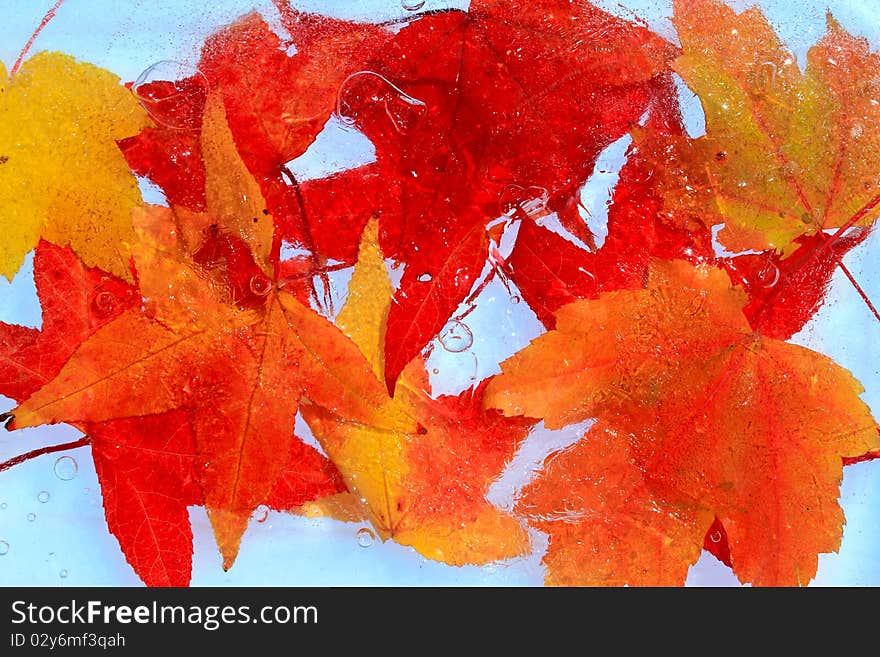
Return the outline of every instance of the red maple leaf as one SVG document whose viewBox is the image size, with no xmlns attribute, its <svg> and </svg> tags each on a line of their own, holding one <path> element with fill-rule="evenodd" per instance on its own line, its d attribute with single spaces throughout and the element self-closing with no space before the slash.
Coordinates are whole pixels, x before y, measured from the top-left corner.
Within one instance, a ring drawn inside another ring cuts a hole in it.
<svg viewBox="0 0 880 657">
<path fill-rule="evenodd" d="M 608 207 L 606 239 L 599 249 L 589 251 L 530 219 L 522 220 L 514 249 L 505 264 L 505 270 L 539 318 L 549 328 L 555 327 L 555 311 L 575 299 L 595 298 L 599 293 L 644 287 L 652 258 L 684 259 L 694 262 L 715 262 L 710 232 L 698 222 L 691 222 L 685 231 L 683 223 L 670 223 L 661 215 L 662 201 L 657 192 L 654 173 L 639 144 L 633 144 L 628 150 Z M 684 134 L 684 128 L 679 111 L 676 90 L 669 76 L 661 76 L 654 81 L 656 91 L 651 100 L 645 125 L 660 134 Z"/>
<path fill-rule="evenodd" d="M 388 322 L 386 376 L 391 389 L 404 365 L 434 336 L 471 287 L 486 260 L 486 224 L 521 202 L 516 190 L 544 189 L 549 209 L 571 214 L 572 200 L 591 171 L 596 156 L 642 115 L 652 94 L 652 79 L 664 70 L 675 49 L 652 34 L 587 5 L 560 0 L 534 2 L 485 0 L 472 3 L 468 12 L 450 11 L 425 16 L 405 26 L 358 75 L 349 78 L 340 90 L 339 115 L 365 133 L 375 145 L 378 159 L 375 192 L 357 198 L 346 193 L 347 180 L 357 181 L 363 170 L 345 176 L 337 190 L 349 200 L 348 222 L 361 227 L 372 214 L 380 217 L 384 254 L 407 264 Z"/>
</svg>

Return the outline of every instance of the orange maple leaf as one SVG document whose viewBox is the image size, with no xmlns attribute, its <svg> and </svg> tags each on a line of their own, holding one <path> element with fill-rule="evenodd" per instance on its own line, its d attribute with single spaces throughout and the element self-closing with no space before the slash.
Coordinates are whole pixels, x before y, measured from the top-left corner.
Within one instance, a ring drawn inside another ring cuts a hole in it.
<svg viewBox="0 0 880 657">
<path fill-rule="evenodd" d="M 585 440 L 549 458 L 539 479 L 525 490 L 517 508 L 552 537 L 546 559 L 550 584 L 682 585 L 689 566 L 696 561 L 706 532 L 716 516 L 727 532 L 734 571 L 741 580 L 759 585 L 805 584 L 816 574 L 817 554 L 838 549 L 844 518 L 837 501 L 844 457 L 857 456 L 878 448 L 877 425 L 859 396 L 863 388 L 849 373 L 821 354 L 753 332 L 741 311 L 747 298 L 721 270 L 674 261 L 655 263 L 645 290 L 610 292 L 595 300 L 573 302 L 558 311 L 556 329 L 537 338 L 531 345 L 502 364 L 503 373 L 489 383 L 485 403 L 509 414 L 543 418 L 550 429 L 597 417 Z"/>
<path fill-rule="evenodd" d="M 261 192 L 235 150 L 221 101 L 213 96 L 206 105 L 202 141 L 206 173 L 207 214 L 151 206 L 134 214 L 134 226 L 140 240 L 132 246 L 144 306 L 126 311 L 89 337 L 74 353 L 58 374 L 15 410 L 14 428 L 61 422 L 101 422 L 117 418 L 146 416 L 178 408 L 190 408 L 206 507 L 227 569 L 233 564 L 252 510 L 266 501 L 284 473 L 294 438 L 293 428 L 299 400 L 306 391 L 315 403 L 337 404 L 351 397 L 369 407 L 382 402 L 387 395 L 358 349 L 336 326 L 301 303 L 274 278 L 273 221 L 263 210 Z M 229 276 L 247 274 L 245 291 L 230 282 Z"/>
</svg>

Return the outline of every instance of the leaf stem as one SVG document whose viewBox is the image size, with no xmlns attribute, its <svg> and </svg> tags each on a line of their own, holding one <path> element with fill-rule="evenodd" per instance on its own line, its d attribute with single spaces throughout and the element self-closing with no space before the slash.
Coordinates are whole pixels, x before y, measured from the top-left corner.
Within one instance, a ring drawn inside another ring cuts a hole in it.
<svg viewBox="0 0 880 657">
<path fill-rule="evenodd" d="M 840 239 L 842 235 L 868 214 L 872 210 L 880 204 L 880 195 L 878 195 L 867 203 L 858 211 L 826 241 L 824 245 L 818 249 L 810 258 L 810 260 L 817 257 L 833 246 L 834 243 Z"/>
<path fill-rule="evenodd" d="M 826 238 L 824 243 L 807 257 L 796 270 L 784 276 L 776 287 L 773 294 L 768 296 L 756 314 L 753 323 L 754 330 L 759 331 L 763 321 L 767 317 L 767 313 L 772 303 L 776 300 L 792 278 L 792 274 L 808 266 L 833 246 L 846 232 L 860 221 L 869 213 L 880 204 L 880 195 L 876 195 L 859 210 L 831 236 Z M 880 314 L 867 295 L 841 260 L 838 265 L 864 301 L 874 316 L 880 321 Z"/>
<path fill-rule="evenodd" d="M 70 442 L 42 447 L 14 457 L 4 462 L 0 463 L 0 472 L 7 470 L 17 465 L 45 454 L 47 454 L 75 449 L 90 444 L 91 440 L 89 436 L 82 436 L 81 438 Z"/>
<path fill-rule="evenodd" d="M 878 321 L 880 321 L 880 314 L 867 295 L 846 266 L 845 266 L 842 261 L 838 264 L 842 272 L 843 272 L 869 309 Z"/>
<path fill-rule="evenodd" d="M 310 281 L 310 289 L 315 301 L 322 305 L 328 314 L 333 315 L 332 295 L 328 276 L 325 270 L 326 263 L 318 255 L 315 241 L 312 232 L 300 184 L 291 170 L 285 165 L 280 165 L 281 175 L 287 180 L 294 193 L 300 212 L 302 222 L 300 227 L 308 249 L 312 272 L 320 278 L 323 289 L 323 300 L 318 298 L 316 287 L 313 280 Z"/>
<path fill-rule="evenodd" d="M 21 67 L 24 59 L 39 35 L 46 26 L 54 17 L 64 0 L 57 0 L 55 4 L 49 9 L 21 51 L 12 68 L 9 75 L 13 77 Z"/>
</svg>

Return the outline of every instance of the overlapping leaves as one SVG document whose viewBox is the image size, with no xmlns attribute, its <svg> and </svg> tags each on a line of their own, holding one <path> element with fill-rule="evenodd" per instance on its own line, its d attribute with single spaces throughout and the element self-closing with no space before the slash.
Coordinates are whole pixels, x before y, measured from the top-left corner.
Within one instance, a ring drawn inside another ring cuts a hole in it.
<svg viewBox="0 0 880 657">
<path fill-rule="evenodd" d="M 833 21 L 801 70 L 756 9 L 739 15 L 716 0 L 677 1 L 674 20 L 682 48 L 578 0 L 478 1 L 466 11 L 431 12 L 395 30 L 303 14 L 279 2 L 282 30 L 272 30 L 257 13 L 246 16 L 207 40 L 197 72 L 181 80 L 152 80 L 125 90 L 107 73 L 57 54 L 38 54 L 4 85 L 1 174 L 10 182 L 0 200 L 9 236 L 0 266 L 8 278 L 33 246 L 43 329 L 0 325 L 0 392 L 19 401 L 9 428 L 68 421 L 89 435 L 109 526 L 136 572 L 150 585 L 179 585 L 189 581 L 192 551 L 187 506 L 206 505 L 226 568 L 232 566 L 252 512 L 260 506 L 368 518 L 381 536 L 453 565 L 519 557 L 531 549 L 526 524 L 549 533 L 548 584 L 681 584 L 711 530 L 725 537 L 717 549 L 744 582 L 804 585 L 815 575 L 817 554 L 838 549 L 844 517 L 836 501 L 844 461 L 878 453 L 878 429 L 851 375 L 824 356 L 785 342 L 814 315 L 843 256 L 867 237 L 879 204 L 877 56 Z M 549 331 L 503 364 L 501 375 L 454 396 L 432 395 L 421 351 L 487 275 L 521 294 Z M 550 458 L 510 512 L 495 508 L 485 497 L 539 419 L 552 428 L 595 419 L 583 440 Z M 307 151 L 326 124 L 363 132 L 375 149 L 375 162 L 316 180 L 297 181 L 287 164 Z M 597 242 L 577 206 L 601 150 L 628 133 L 633 137 L 609 207 L 606 236 Z M 706 136 L 692 139 L 681 125 L 673 72 L 698 94 L 706 115 Z M 354 264 L 346 303 L 338 315 L 328 302 L 331 270 Z M 147 177 L 164 191 L 169 207 L 143 206 L 136 196 L 133 173 Z M 293 435 L 299 412 L 327 457 Z M 75 165 L 99 177 L 60 166 L 76 139 L 86 145 Z M 26 142 L 16 141 L 9 128 L 27 109 Z M 388 265 L 404 270 L 396 287 L 389 280 Z"/>
</svg>

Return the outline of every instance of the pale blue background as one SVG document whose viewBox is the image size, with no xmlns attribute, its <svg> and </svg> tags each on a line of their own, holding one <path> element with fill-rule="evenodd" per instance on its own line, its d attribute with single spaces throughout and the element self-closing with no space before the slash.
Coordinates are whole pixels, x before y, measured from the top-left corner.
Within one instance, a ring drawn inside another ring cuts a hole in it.
<svg viewBox="0 0 880 657">
<path fill-rule="evenodd" d="M 539 559 L 547 539 L 535 532 L 536 553 L 527 558 L 485 567 L 454 568 L 423 559 L 408 548 L 391 543 L 360 547 L 356 539 L 357 525 L 270 513 L 265 522 L 252 522 L 233 570 L 223 574 L 203 508 L 190 509 L 195 535 L 194 584 L 319 585 L 424 584 L 539 585 L 544 575 Z M 139 583 L 104 524 L 100 493 L 88 448 L 69 452 L 80 464 L 77 477 L 63 482 L 52 474 L 56 455 L 41 457 L 0 475 L 0 540 L 9 544 L 9 553 L 0 556 L 0 585 L 118 585 Z M 114 71 L 125 80 L 134 80 L 150 63 L 168 59 L 194 64 L 202 40 L 219 26 L 256 7 L 272 25 L 279 26 L 271 2 L 243 0 L 67 0 L 33 48 L 61 50 Z M 428 363 L 443 373 L 433 381 L 436 390 L 454 392 L 470 385 L 472 375 L 479 378 L 497 372 L 497 362 L 521 348 L 540 331 L 540 325 L 525 304 L 512 304 L 504 288 L 494 284 L 485 290 L 467 321 L 475 336 L 474 348 L 456 355 L 436 347 Z M 795 341 L 827 354 L 852 371 L 866 386 L 865 400 L 880 415 L 880 373 L 877 347 L 880 328 L 841 274 L 836 274 L 828 303 Z M 880 462 L 847 467 L 840 499 L 848 519 L 840 554 L 822 555 L 816 584 L 880 585 Z M 823 34 L 825 9 L 830 9 L 848 30 L 868 38 L 875 50 L 880 42 L 880 4 L 875 0 L 764 0 L 759 3 L 802 63 L 807 48 Z M 300 178 L 310 178 L 371 160 L 370 142 L 332 122 L 307 154 L 290 165 Z M 492 501 L 505 508 L 547 453 L 580 437 L 585 426 L 554 432 L 537 430 L 490 493 Z M 0 0 L 0 58 L 8 68 L 51 2 L 47 0 Z M 40 326 L 30 258 L 11 286 L 0 278 L 0 320 Z M 608 190 L 613 186 L 627 143 L 625 139 L 608 148 L 596 173 L 582 195 L 592 214 L 591 225 L 602 236 Z M 382 20 L 407 15 L 396 0 L 334 1 L 308 0 L 294 5 L 344 18 Z M 669 17 L 671 3 L 640 0 L 602 0 L 596 4 L 625 18 L 640 18 L 665 37 L 675 39 Z M 873 300 L 880 301 L 880 237 L 876 234 L 847 257 L 847 264 Z M 62 442 L 78 435 L 71 428 L 62 426 L 0 434 L 0 461 L 40 445 Z M 689 575 L 688 584 L 737 584 L 730 571 L 706 553 Z M 702 131 L 702 112 L 690 93 L 683 89 L 689 128 L 696 135 Z M 336 298 L 344 298 L 348 275 L 343 273 L 333 281 Z M 427 0 L 424 9 L 468 5 Z M 161 203 L 161 195 L 144 184 L 145 199 Z M 50 493 L 46 504 L 37 500 L 41 490 Z M 14 406 L 0 396 L 0 411 Z"/>
</svg>

